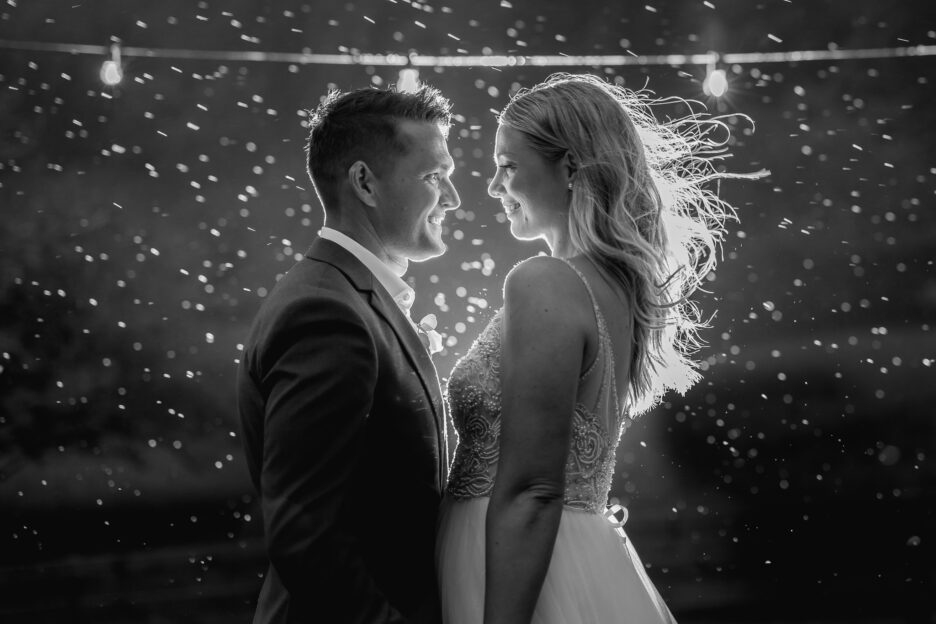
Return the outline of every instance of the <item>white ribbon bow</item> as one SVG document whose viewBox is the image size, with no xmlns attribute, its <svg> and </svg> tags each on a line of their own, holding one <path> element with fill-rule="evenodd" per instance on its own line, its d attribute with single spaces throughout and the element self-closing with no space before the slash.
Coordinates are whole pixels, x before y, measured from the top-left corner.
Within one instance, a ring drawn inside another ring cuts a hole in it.
<svg viewBox="0 0 936 624">
<path fill-rule="evenodd" d="M 432 356 L 442 350 L 443 342 L 441 334 L 435 330 L 437 323 L 437 317 L 433 314 L 427 314 L 418 322 L 417 326 L 420 333 L 420 337 L 425 336 L 424 345 Z"/>
<path fill-rule="evenodd" d="M 628 512 L 627 508 L 619 504 L 615 504 L 605 508 L 604 515 L 609 522 L 624 544 L 628 541 L 623 528 L 628 519 Z"/>
</svg>

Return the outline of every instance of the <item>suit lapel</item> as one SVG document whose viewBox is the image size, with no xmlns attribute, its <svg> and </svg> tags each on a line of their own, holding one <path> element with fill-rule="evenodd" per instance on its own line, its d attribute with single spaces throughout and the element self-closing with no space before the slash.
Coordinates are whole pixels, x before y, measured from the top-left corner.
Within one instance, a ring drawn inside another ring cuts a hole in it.
<svg viewBox="0 0 936 624">
<path fill-rule="evenodd" d="M 397 305 L 382 286 L 376 284 L 371 294 L 370 304 L 374 309 L 392 328 L 408 357 L 418 374 L 427 393 L 431 400 L 433 409 L 437 422 L 441 420 L 441 399 L 437 374 L 428 352 L 419 339 L 418 335 Z"/>
<path fill-rule="evenodd" d="M 376 279 L 367 267 L 343 247 L 325 239 L 317 238 L 306 254 L 306 258 L 327 262 L 344 273 L 351 283 L 360 291 L 369 293 L 369 303 L 378 315 L 385 320 L 392 329 L 405 354 L 416 372 L 429 399 L 438 433 L 439 448 L 442 459 L 442 477 L 441 484 L 445 485 L 448 459 L 447 436 L 440 386 L 436 370 L 427 351 L 423 346 L 417 334 L 395 302 L 386 290 Z"/>
</svg>

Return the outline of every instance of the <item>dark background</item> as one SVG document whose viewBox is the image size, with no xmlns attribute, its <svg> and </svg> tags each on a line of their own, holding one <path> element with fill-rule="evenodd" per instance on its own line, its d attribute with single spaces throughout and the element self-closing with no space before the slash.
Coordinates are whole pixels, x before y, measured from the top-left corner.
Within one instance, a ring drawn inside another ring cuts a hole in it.
<svg viewBox="0 0 936 624">
<path fill-rule="evenodd" d="M 344 89 L 397 81 L 398 67 L 123 57 L 124 82 L 108 88 L 99 79 L 102 56 L 0 49 L 0 622 L 247 622 L 265 567 L 256 500 L 246 476 L 234 410 L 233 373 L 247 327 L 267 291 L 308 245 L 322 220 L 303 169 L 304 114 L 332 85 Z M 740 210 L 725 242 L 723 261 L 700 302 L 714 318 L 702 353 L 704 380 L 684 397 L 673 396 L 628 431 L 620 447 L 613 495 L 630 508 L 629 533 L 666 601 L 681 622 L 936 622 L 934 547 L 936 308 L 936 118 L 934 57 L 727 65 L 731 91 L 717 102 L 702 94 L 703 66 L 579 67 L 632 87 L 702 101 L 713 114 L 743 113 L 754 122 L 732 118 L 731 172 L 772 171 L 765 180 L 724 182 L 720 194 Z M 530 0 L 305 2 L 47 1 L 8 0 L 0 8 L 0 40 L 107 45 L 115 36 L 127 47 L 328 53 L 513 54 L 654 54 L 881 48 L 936 44 L 932 1 L 786 1 L 546 2 Z M 487 197 L 495 118 L 511 94 L 559 68 L 422 68 L 419 75 L 452 98 L 458 116 L 450 137 L 462 207 L 447 220 L 448 255 L 411 268 L 418 316 L 433 311 L 450 343 L 435 359 L 443 379 L 502 301 L 501 281 L 513 263 L 546 247 L 512 241 L 497 203 Z M 407 510 L 369 509 L 361 491 L 362 511 L 375 517 Z M 679 104 L 658 109 L 660 118 L 686 114 Z"/>
</svg>

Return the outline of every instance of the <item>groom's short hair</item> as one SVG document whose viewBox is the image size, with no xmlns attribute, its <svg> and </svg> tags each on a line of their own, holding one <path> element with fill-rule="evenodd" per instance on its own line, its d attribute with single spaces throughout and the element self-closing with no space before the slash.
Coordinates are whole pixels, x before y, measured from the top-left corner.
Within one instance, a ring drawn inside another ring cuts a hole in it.
<svg viewBox="0 0 936 624">
<path fill-rule="evenodd" d="M 451 123 L 451 103 L 436 89 L 424 84 L 412 91 L 401 92 L 392 87 L 388 89 L 365 88 L 343 93 L 337 90 L 330 91 L 317 108 L 310 112 L 310 130 L 306 147 L 308 173 L 326 210 L 337 197 L 337 190 L 341 180 L 355 161 L 362 160 L 380 176 L 392 158 L 406 152 L 407 146 L 398 135 L 397 126 L 400 120 L 423 121 L 439 124 L 446 136 Z"/>
</svg>

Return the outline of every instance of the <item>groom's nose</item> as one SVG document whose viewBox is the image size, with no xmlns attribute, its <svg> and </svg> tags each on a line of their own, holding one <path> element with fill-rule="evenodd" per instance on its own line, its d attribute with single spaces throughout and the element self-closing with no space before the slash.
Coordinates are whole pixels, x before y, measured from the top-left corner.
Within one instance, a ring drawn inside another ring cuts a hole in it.
<svg viewBox="0 0 936 624">
<path fill-rule="evenodd" d="M 454 185 L 449 178 L 445 177 L 444 180 L 443 190 L 440 200 L 440 205 L 446 210 L 453 210 L 459 207 L 460 203 L 460 197 Z"/>
</svg>

